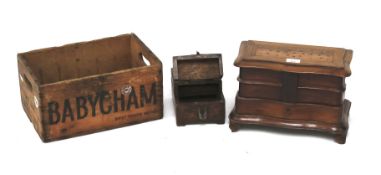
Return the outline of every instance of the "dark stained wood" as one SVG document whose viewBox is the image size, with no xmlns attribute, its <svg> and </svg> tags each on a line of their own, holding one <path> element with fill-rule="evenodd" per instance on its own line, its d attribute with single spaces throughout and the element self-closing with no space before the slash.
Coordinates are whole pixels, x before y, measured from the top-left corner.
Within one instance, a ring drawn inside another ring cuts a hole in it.
<svg viewBox="0 0 381 175">
<path fill-rule="evenodd" d="M 331 90 L 341 91 L 345 90 L 344 83 L 344 78 L 340 77 L 331 76 L 315 74 L 299 74 L 298 81 L 298 87 L 304 87 L 309 88 L 307 87 L 313 88 L 317 88 Z"/>
<path fill-rule="evenodd" d="M 222 84 L 221 79 L 223 74 L 222 69 L 222 59 L 220 54 L 200 54 L 198 53 L 195 55 L 177 56 L 173 57 L 172 81 L 173 101 L 176 112 L 176 122 L 178 126 L 183 126 L 187 124 L 201 124 L 212 123 L 223 124 L 225 121 L 225 100 L 222 91 Z"/>
<path fill-rule="evenodd" d="M 304 45 L 280 43 L 257 41 L 243 41 L 241 44 L 239 54 L 234 64 L 238 67 L 245 68 L 253 68 L 300 73 L 311 73 L 344 77 L 350 76 L 351 72 L 349 65 L 352 58 L 352 50 L 337 48 L 317 46 Z M 295 63 L 294 60 L 299 60 L 299 63 Z"/>
<path fill-rule="evenodd" d="M 277 85 L 281 85 L 281 80 L 282 76 L 281 72 L 277 71 L 262 69 L 255 69 L 245 68 L 241 68 L 240 70 L 239 81 L 257 82 L 262 83 L 269 83 Z"/>
<path fill-rule="evenodd" d="M 345 83 L 343 77 L 334 77 L 325 75 L 305 74 L 301 74 L 275 71 L 269 70 L 253 69 L 249 71 L 244 67 L 245 71 L 241 71 L 240 77 L 238 79 L 240 83 L 238 96 L 244 97 L 261 98 L 265 99 L 278 100 L 289 102 L 307 103 L 337 106 L 342 104 L 345 87 Z"/>
<path fill-rule="evenodd" d="M 183 99 L 175 98 L 174 101 L 176 113 L 176 124 L 179 126 L 183 126 L 187 124 L 203 124 L 210 123 L 225 124 L 225 103 L 224 98 L 222 93 L 217 99 L 216 97 L 212 98 L 202 98 L 190 100 L 188 99 Z"/>
<path fill-rule="evenodd" d="M 282 127 L 294 129 L 301 129 L 316 130 L 333 134 L 337 143 L 345 143 L 345 139 L 347 131 L 348 125 L 347 119 L 349 115 L 350 101 L 344 100 L 345 86 L 345 77 L 351 74 L 349 66 L 353 51 L 344 49 L 326 47 L 276 43 L 257 41 L 244 41 L 241 45 L 240 52 L 234 64 L 240 68 L 240 74 L 238 80 L 240 84 L 235 106 L 230 115 L 230 127 L 232 131 L 237 131 L 240 126 L 249 124 Z"/>
<path fill-rule="evenodd" d="M 221 54 L 199 54 L 194 55 L 176 56 L 173 57 L 173 76 L 174 80 L 198 80 L 217 79 L 221 79 L 223 75 L 222 63 Z"/>
<path fill-rule="evenodd" d="M 244 97 L 260 98 L 265 99 L 280 100 L 281 98 L 281 85 L 267 84 L 264 83 L 260 84 L 259 83 L 255 84 L 242 83 L 242 80 L 239 85 L 239 96 Z"/>
<path fill-rule="evenodd" d="M 209 97 L 219 97 L 222 92 L 222 83 L 220 79 L 213 79 L 211 80 L 188 81 L 174 81 L 174 89 L 173 89 L 175 96 L 179 97 L 181 99 L 185 99 L 190 98 L 190 99 L 194 98 Z"/>
<path fill-rule="evenodd" d="M 328 123 L 323 121 L 303 120 L 298 120 L 283 118 L 266 116 L 262 115 L 252 114 L 246 115 L 237 113 L 234 108 L 229 117 L 230 121 L 229 126 L 232 132 L 238 131 L 241 127 L 245 127 L 247 125 L 259 125 L 273 127 L 278 127 L 290 129 L 310 130 L 328 133 L 333 135 L 337 143 L 343 144 L 345 143 L 348 129 L 348 123 L 349 111 L 351 104 L 351 102 L 347 100 L 344 100 L 343 104 L 340 108 L 340 114 L 338 117 L 340 121 L 337 123 Z"/>
<path fill-rule="evenodd" d="M 252 114 L 263 115 L 271 117 L 300 120 L 317 121 L 323 121 L 327 123 L 339 123 L 339 117 L 341 111 L 339 107 L 320 105 L 300 103 L 287 103 L 278 101 L 258 99 L 256 98 L 244 98 L 238 96 L 236 100 L 236 107 L 235 111 L 239 114 L 245 114 L 247 115 Z"/>
<path fill-rule="evenodd" d="M 21 96 L 24 109 L 39 135 L 44 142 L 52 141 L 114 128 L 162 118 L 163 114 L 162 71 L 162 63 L 135 34 L 127 34 L 114 37 L 50 48 L 37 50 L 18 54 Z M 145 64 L 144 59 L 150 64 Z"/>
<path fill-rule="evenodd" d="M 323 90 L 316 88 L 302 88 L 298 87 L 296 90 L 297 92 L 296 97 L 296 101 L 302 103 L 322 104 L 325 105 L 338 106 L 342 104 L 343 100 L 343 96 L 344 92 L 336 91 Z"/>
<path fill-rule="evenodd" d="M 281 96 L 281 100 L 287 102 L 293 102 L 293 103 L 297 101 L 297 89 L 298 83 L 297 85 L 298 79 L 298 75 L 294 73 L 284 72 L 282 75 L 282 80 Z"/>
</svg>

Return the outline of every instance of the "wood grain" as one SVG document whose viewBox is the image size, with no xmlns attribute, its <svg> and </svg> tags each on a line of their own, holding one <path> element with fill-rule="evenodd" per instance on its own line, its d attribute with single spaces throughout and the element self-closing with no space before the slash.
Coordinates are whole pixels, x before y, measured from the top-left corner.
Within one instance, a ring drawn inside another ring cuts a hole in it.
<svg viewBox="0 0 381 175">
<path fill-rule="evenodd" d="M 114 128 L 143 122 L 162 118 L 163 114 L 162 71 L 162 65 L 160 61 L 140 40 L 135 34 L 127 34 L 114 37 L 72 44 L 63 46 L 37 50 L 18 54 L 19 74 L 25 80 L 20 80 L 20 88 L 24 109 L 34 125 L 41 138 L 45 142 L 52 141 Z M 30 81 L 31 87 L 25 82 L 26 77 Z M 32 101 L 36 101 L 40 105 L 33 105 Z M 147 59 L 149 66 L 145 63 L 143 59 Z"/>
<path fill-rule="evenodd" d="M 352 56 L 352 51 L 347 49 L 327 47 L 292 44 L 257 41 L 242 41 L 239 54 L 234 64 L 240 68 L 240 74 L 238 78 L 239 84 L 239 90 L 237 94 L 235 106 L 230 115 L 230 127 L 232 131 L 237 131 L 241 125 L 261 125 L 294 129 L 299 129 L 314 130 L 331 133 L 335 137 L 335 141 L 339 143 L 345 143 L 348 126 L 347 119 L 349 115 L 350 102 L 344 99 L 345 89 L 346 89 L 345 78 L 351 74 L 349 66 Z"/>
<path fill-rule="evenodd" d="M 189 124 L 201 124 L 212 123 L 223 124 L 225 121 L 225 100 L 222 91 L 222 83 L 221 79 L 223 74 L 222 67 L 222 59 L 221 54 L 200 54 L 198 53 L 195 55 L 175 56 L 173 57 L 172 81 L 173 101 L 176 113 L 176 124 L 179 126 L 183 126 Z"/>
</svg>

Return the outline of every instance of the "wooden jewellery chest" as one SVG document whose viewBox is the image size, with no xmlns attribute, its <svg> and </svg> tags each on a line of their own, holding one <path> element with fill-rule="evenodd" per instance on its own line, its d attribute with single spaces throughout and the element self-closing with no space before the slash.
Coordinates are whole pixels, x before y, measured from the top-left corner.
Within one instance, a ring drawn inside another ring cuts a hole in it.
<svg viewBox="0 0 381 175">
<path fill-rule="evenodd" d="M 229 117 L 230 121 L 230 127 L 233 132 L 238 130 L 241 125 L 260 125 L 294 129 L 299 129 L 319 131 L 329 133 L 334 135 L 335 141 L 342 144 L 345 143 L 348 127 L 348 116 L 351 103 L 344 98 L 345 86 L 345 78 L 351 74 L 349 65 L 352 58 L 352 51 L 347 49 L 313 46 L 253 41 L 242 41 L 239 53 L 234 65 L 240 67 L 239 84 L 239 90 L 236 97 L 236 104 Z"/>
<path fill-rule="evenodd" d="M 173 98 L 176 114 L 176 122 L 178 126 L 183 126 L 187 124 L 198 124 L 211 123 L 224 124 L 225 120 L 225 102 L 222 90 L 222 84 L 221 79 L 223 75 L 222 62 L 221 54 L 200 54 L 198 53 L 195 55 L 177 56 L 173 57 L 172 82 Z"/>
<path fill-rule="evenodd" d="M 45 142 L 76 136 L 147 121 L 162 118 L 163 112 L 162 63 L 135 34 L 127 34 L 103 39 L 32 51 L 18 54 L 18 63 L 22 105 L 28 117 L 33 124 L 41 139 Z"/>
</svg>

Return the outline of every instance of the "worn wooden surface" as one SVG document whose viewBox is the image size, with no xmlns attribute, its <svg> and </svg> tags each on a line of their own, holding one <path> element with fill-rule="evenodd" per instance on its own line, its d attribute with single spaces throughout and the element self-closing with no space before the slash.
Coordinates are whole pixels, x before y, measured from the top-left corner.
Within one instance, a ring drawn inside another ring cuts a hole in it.
<svg viewBox="0 0 381 175">
<path fill-rule="evenodd" d="M 222 71 L 222 59 L 220 54 L 201 54 L 197 53 L 196 55 L 176 56 L 173 59 L 172 80 L 173 100 L 176 112 L 176 122 L 178 126 L 183 126 L 187 124 L 199 124 L 212 123 L 223 124 L 225 121 L 225 100 L 222 91 L 222 84 L 221 80 L 223 72 Z"/>
<path fill-rule="evenodd" d="M 198 53 L 194 55 L 176 56 L 173 57 L 173 76 L 174 80 L 200 80 L 217 79 L 221 79 L 223 75 L 222 60 L 221 54 L 200 54 Z"/>
<path fill-rule="evenodd" d="M 175 106 L 176 116 L 176 124 L 179 126 L 183 126 L 187 124 L 203 124 L 210 123 L 225 124 L 225 99 L 222 93 L 219 97 L 209 98 L 202 98 L 191 100 L 186 100 L 188 99 L 183 100 L 178 98 L 173 98 L 173 102 Z"/>
<path fill-rule="evenodd" d="M 162 67 L 160 60 L 144 45 L 136 35 L 128 34 L 103 39 L 32 51 L 18 54 L 18 60 L 22 103 L 26 113 L 34 125 L 42 140 L 46 142 L 95 132 L 156 119 L 163 118 Z M 147 60 L 148 66 L 143 59 Z"/>
<path fill-rule="evenodd" d="M 350 50 L 339 48 L 317 46 L 293 44 L 258 41 L 242 41 L 239 54 L 234 64 L 239 67 L 246 67 L 268 69 L 279 71 L 295 72 L 300 73 L 313 73 L 338 76 L 343 77 L 349 76 L 351 72 L 349 65 L 352 58 L 352 50 Z"/>
<path fill-rule="evenodd" d="M 340 108 L 340 112 L 338 117 L 338 122 L 334 123 L 330 123 L 322 121 L 316 120 L 296 120 L 292 118 L 279 117 L 275 117 L 266 115 L 252 114 L 239 114 L 234 108 L 231 112 L 229 116 L 229 126 L 232 132 L 236 132 L 241 128 L 250 125 L 257 125 L 273 127 L 277 127 L 291 129 L 306 130 L 310 130 L 327 133 L 331 134 L 334 138 L 337 143 L 343 144 L 345 143 L 349 125 L 348 126 L 349 109 L 350 111 L 351 102 L 347 100 L 344 100 L 343 104 Z M 276 111 L 277 109 L 272 108 Z"/>
<path fill-rule="evenodd" d="M 240 124 L 247 124 L 264 125 L 300 129 L 314 129 L 334 134 L 338 143 L 344 143 L 348 127 L 340 127 L 344 125 L 348 126 L 347 122 L 342 122 L 343 118 L 348 118 L 348 114 L 350 106 L 350 102 L 344 99 L 344 95 L 346 87 L 345 82 L 345 77 L 351 74 L 349 66 L 352 54 L 351 50 L 336 48 L 277 43 L 254 41 L 244 41 L 241 45 L 240 52 L 234 64 L 240 68 L 240 74 L 238 78 L 239 84 L 239 90 L 237 94 L 235 107 L 230 116 L 230 123 L 232 131 L 236 131 Z"/>
<path fill-rule="evenodd" d="M 338 123 L 339 121 L 340 111 L 341 113 L 340 107 L 333 106 L 319 105 L 303 103 L 289 103 L 271 100 L 267 100 L 254 98 L 246 98 L 237 96 L 236 101 L 236 107 L 235 111 L 240 114 L 247 114 L 247 115 L 251 114 L 262 115 L 280 118 L 300 120 L 319 121 L 329 123 Z"/>
</svg>

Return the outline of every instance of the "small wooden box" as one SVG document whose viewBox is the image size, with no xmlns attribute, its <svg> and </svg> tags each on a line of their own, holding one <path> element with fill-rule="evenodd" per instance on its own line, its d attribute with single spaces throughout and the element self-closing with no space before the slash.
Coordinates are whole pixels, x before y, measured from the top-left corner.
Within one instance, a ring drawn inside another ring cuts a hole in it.
<svg viewBox="0 0 381 175">
<path fill-rule="evenodd" d="M 222 59 L 220 54 L 198 54 L 194 55 L 178 56 L 173 57 L 172 81 L 173 97 L 176 113 L 176 122 L 178 126 L 183 126 L 187 124 L 194 124 L 211 123 L 224 124 L 225 120 L 225 102 L 222 90 L 222 84 L 221 79 L 223 75 L 222 66 Z"/>
<path fill-rule="evenodd" d="M 43 142 L 47 142 L 119 127 L 143 122 L 163 118 L 162 63 L 135 34 L 127 34 L 114 37 L 50 48 L 37 50 L 18 54 L 18 63 L 22 105 L 26 113 Z"/>
<path fill-rule="evenodd" d="M 352 56 L 352 51 L 345 49 L 313 46 L 289 44 L 254 41 L 244 41 L 241 45 L 239 54 L 234 64 L 240 68 L 239 83 L 239 90 L 236 99 L 235 107 L 230 115 L 230 127 L 232 131 L 237 131 L 239 126 L 248 124 L 272 126 L 285 128 L 313 130 L 330 133 L 335 136 L 335 140 L 339 143 L 345 143 L 348 126 L 348 115 L 351 102 L 344 100 L 345 84 L 345 78 L 351 74 L 349 66 Z"/>
</svg>

